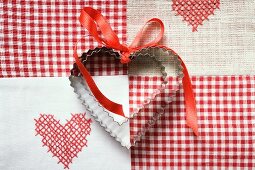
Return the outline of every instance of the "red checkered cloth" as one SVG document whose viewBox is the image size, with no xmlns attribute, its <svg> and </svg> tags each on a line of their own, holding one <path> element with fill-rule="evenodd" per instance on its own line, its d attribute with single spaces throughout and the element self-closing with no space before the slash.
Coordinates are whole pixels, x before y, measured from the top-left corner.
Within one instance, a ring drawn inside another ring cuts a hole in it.
<svg viewBox="0 0 255 170">
<path fill-rule="evenodd" d="M 174 99 L 173 103 L 171 103 L 161 119 L 153 128 L 149 130 L 141 141 L 137 145 L 131 149 L 132 169 L 191 169 L 197 168 L 206 169 L 214 169 L 218 168 L 229 169 L 251 169 L 255 167 L 255 138 L 255 126 L 254 122 L 255 112 L 255 76 L 202 76 L 198 77 L 192 77 L 193 84 L 195 89 L 197 103 L 199 131 L 200 135 L 199 137 L 194 136 L 190 128 L 186 127 L 185 116 L 185 108 L 182 89 Z M 131 121 L 131 133 L 142 127 L 145 121 L 149 118 L 145 115 L 138 118 L 140 119 Z M 140 81 L 140 84 L 146 84 L 146 81 Z M 142 93 L 142 88 L 135 91 Z M 157 104 L 151 107 L 157 107 Z"/>
<path fill-rule="evenodd" d="M 131 122 L 130 135 L 131 143 L 134 143 L 135 139 L 138 134 L 143 134 L 144 130 L 150 128 L 148 122 L 150 122 L 153 116 L 155 117 L 163 113 L 164 108 L 169 105 L 169 101 L 173 100 L 176 94 L 173 90 L 180 89 L 178 85 L 178 80 L 177 78 L 169 77 L 168 80 L 169 83 L 167 83 L 166 88 L 163 93 L 161 93 L 155 97 L 155 98 L 150 104 L 145 106 L 143 110 L 142 110 L 137 114 L 135 118 L 130 120 Z M 156 89 L 160 89 L 163 80 L 162 77 L 156 76 L 129 76 L 129 99 L 130 113 L 137 112 L 136 110 L 141 107 L 142 102 L 146 100 Z"/>
<path fill-rule="evenodd" d="M 192 78 L 195 89 L 198 111 L 199 127 L 200 137 L 195 137 L 189 128 L 186 127 L 184 102 L 183 99 L 183 91 L 180 91 L 169 106 L 161 120 L 155 125 L 137 145 L 131 149 L 132 169 L 151 169 L 180 168 L 199 167 L 208 168 L 222 167 L 227 168 L 236 167 L 251 169 L 255 166 L 254 133 L 255 95 L 255 76 L 202 76 Z M 80 9 L 85 6 L 90 6 L 100 10 L 107 19 L 122 41 L 126 42 L 126 0 L 116 0 L 106 1 L 102 0 L 72 1 L 41 1 L 8 1 L 0 2 L 0 13 L 1 17 L 0 22 L 0 45 L 1 49 L 0 54 L 0 77 L 55 76 L 69 76 L 71 67 L 74 61 L 72 55 L 74 43 L 81 39 L 82 44 L 80 49 L 87 49 L 96 47 L 97 45 L 91 37 L 81 38 L 88 34 L 81 26 L 78 20 L 80 13 Z M 100 69 L 101 64 L 99 59 L 95 59 L 89 67 L 93 75 L 117 75 L 126 74 L 126 69 L 119 65 L 113 65 L 111 59 L 103 62 L 105 65 Z M 132 107 L 139 103 L 139 97 L 137 93 L 146 94 L 146 84 L 153 85 L 154 83 L 142 78 L 133 77 L 129 79 L 134 86 L 130 89 L 131 95 L 130 102 Z M 148 118 L 145 114 L 150 110 L 158 112 L 159 101 L 155 101 L 150 107 L 145 109 L 145 113 L 140 115 L 137 120 L 131 122 L 131 136 L 137 132 L 144 124 Z"/>
<path fill-rule="evenodd" d="M 36 1 L 23 1 L 15 0 L 13 1 L 6 1 L 0 2 L 0 28 L 1 41 L 0 45 L 1 50 L 0 57 L 0 77 L 32 77 L 36 76 L 40 77 L 49 76 L 66 76 L 70 75 L 70 70 L 74 61 L 73 57 L 73 48 L 75 43 L 80 39 L 82 45 L 78 45 L 83 51 L 94 48 L 98 45 L 79 23 L 78 19 L 81 9 L 86 6 L 92 7 L 101 11 L 119 37 L 121 41 L 126 42 L 126 0 L 113 0 L 109 1 L 101 0 L 90 0 L 60 1 L 46 1 L 42 0 Z M 126 70 L 118 65 L 112 65 L 111 59 L 104 61 L 105 68 L 113 68 L 111 69 L 93 69 L 95 75 L 106 75 L 126 74 Z M 97 67 L 98 60 L 95 60 L 94 64 L 90 67 Z"/>
</svg>

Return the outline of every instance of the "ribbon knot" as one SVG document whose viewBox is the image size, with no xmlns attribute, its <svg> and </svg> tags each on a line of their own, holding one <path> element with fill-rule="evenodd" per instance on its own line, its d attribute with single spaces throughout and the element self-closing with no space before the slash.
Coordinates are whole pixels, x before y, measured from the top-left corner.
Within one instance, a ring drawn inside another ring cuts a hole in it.
<svg viewBox="0 0 255 170">
<path fill-rule="evenodd" d="M 140 50 L 147 47 L 160 47 L 168 49 L 174 51 L 169 48 L 158 44 L 162 38 L 164 33 L 164 25 L 162 21 L 157 18 L 153 18 L 148 21 L 137 34 L 130 46 L 127 46 L 120 43 L 118 37 L 109 24 L 100 12 L 90 7 L 86 7 L 82 9 L 81 14 L 79 19 L 84 28 L 95 38 L 99 44 L 103 44 L 108 47 L 116 50 L 120 51 L 121 55 L 120 63 L 126 64 L 131 61 L 130 56 L 132 53 Z M 122 105 L 121 105 L 110 100 L 101 93 L 88 71 L 79 59 L 76 47 L 74 49 L 74 56 L 76 63 L 89 87 L 91 91 L 100 104 L 108 110 L 112 112 L 121 116 L 125 117 Z M 184 90 L 184 94 L 186 110 L 186 122 L 189 127 L 192 128 L 195 134 L 198 135 L 198 130 L 197 119 L 195 98 L 193 92 L 191 81 L 186 67 L 184 63 L 178 55 L 178 57 L 182 63 L 184 77 L 182 81 Z M 152 22 L 155 22 L 159 24 L 160 28 L 160 32 L 156 38 L 150 42 L 143 45 L 139 45 L 141 39 L 145 28 L 147 24 Z M 101 32 L 101 35 L 103 38 L 100 37 L 98 31 L 98 27 Z"/>
<path fill-rule="evenodd" d="M 130 57 L 131 53 L 130 51 L 126 52 L 122 52 L 121 55 L 122 53 L 120 60 L 120 61 L 122 64 L 126 64 L 130 62 L 131 61 Z"/>
</svg>

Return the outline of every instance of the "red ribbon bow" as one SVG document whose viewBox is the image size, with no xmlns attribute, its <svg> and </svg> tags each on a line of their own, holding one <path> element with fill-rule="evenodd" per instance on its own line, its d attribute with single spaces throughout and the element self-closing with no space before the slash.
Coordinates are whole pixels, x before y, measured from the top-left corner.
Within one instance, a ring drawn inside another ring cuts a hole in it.
<svg viewBox="0 0 255 170">
<path fill-rule="evenodd" d="M 120 51 L 121 55 L 121 63 L 125 64 L 130 62 L 130 54 L 144 48 L 149 47 L 157 47 L 166 48 L 172 51 L 174 50 L 162 45 L 157 45 L 162 38 L 164 33 L 164 25 L 162 21 L 157 18 L 153 18 L 148 21 L 138 33 L 131 45 L 127 46 L 120 43 L 118 37 L 109 24 L 100 12 L 90 7 L 85 7 L 81 12 L 79 20 L 85 29 L 87 29 L 91 36 L 92 36 L 96 39 L 98 43 L 105 45 L 107 47 Z M 112 112 L 121 116 L 125 117 L 122 105 L 121 105 L 110 100 L 102 94 L 102 93 L 98 88 L 87 69 L 85 67 L 81 62 L 77 53 L 77 48 L 75 45 L 74 52 L 74 57 L 77 65 L 91 91 L 100 104 L 108 110 Z M 197 118 L 195 98 L 193 92 L 191 81 L 186 67 L 182 60 L 178 55 L 178 57 L 182 62 L 183 71 L 184 77 L 182 81 L 183 85 L 185 102 L 186 110 L 186 122 L 189 127 L 193 129 L 194 133 L 198 136 L 198 131 Z M 138 46 L 143 34 L 143 31 L 147 23 L 151 22 L 157 22 L 160 26 L 160 32 L 158 36 L 152 41 L 142 46 Z M 100 36 L 98 32 L 98 27 L 101 32 L 102 38 Z"/>
</svg>

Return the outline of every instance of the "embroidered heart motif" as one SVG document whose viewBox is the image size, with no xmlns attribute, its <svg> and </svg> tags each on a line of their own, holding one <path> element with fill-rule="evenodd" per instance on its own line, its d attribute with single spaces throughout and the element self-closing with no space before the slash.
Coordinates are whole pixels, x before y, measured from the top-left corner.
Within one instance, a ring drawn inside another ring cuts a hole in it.
<svg viewBox="0 0 255 170">
<path fill-rule="evenodd" d="M 70 70 L 72 74 L 69 78 L 72 86 L 82 102 L 90 112 L 111 135 L 124 146 L 128 148 L 136 143 L 140 138 L 155 122 L 164 112 L 164 104 L 171 102 L 171 99 L 178 89 L 182 79 L 182 68 L 178 59 L 177 54 L 169 50 L 162 48 L 156 47 L 154 48 L 147 48 L 135 53 L 131 56 L 132 60 L 128 66 L 130 89 L 130 97 L 137 100 L 130 100 L 130 117 L 123 123 L 117 122 L 114 115 L 111 115 L 108 110 L 104 109 L 91 93 L 85 82 L 81 76 L 77 67 L 74 63 L 74 69 Z M 163 99 L 156 112 L 150 113 L 148 115 L 148 121 L 145 126 L 138 130 L 136 135 L 132 135 L 132 139 L 130 139 L 129 133 L 129 119 L 135 119 L 139 112 L 144 109 L 160 94 L 165 91 L 166 86 L 169 88 Z M 97 48 L 94 50 L 90 50 L 86 53 L 80 59 L 85 66 L 89 59 L 98 56 L 113 57 L 119 60 L 119 56 L 118 53 L 104 47 L 102 48 Z M 176 84 L 168 85 L 168 73 L 173 73 L 176 77 Z M 142 90 L 140 85 L 136 87 L 137 82 L 135 80 L 136 76 L 139 80 L 141 76 L 145 81 L 145 90 Z M 144 93 L 135 93 L 137 88 Z M 160 74 L 153 74 L 158 69 Z M 165 67 L 171 65 L 171 69 Z M 137 76 L 137 72 L 143 74 Z M 144 64 L 145 59 L 149 59 L 145 62 Z M 150 85 L 151 81 L 154 84 Z"/>
<path fill-rule="evenodd" d="M 91 119 L 86 119 L 84 114 L 74 114 L 71 119 L 65 125 L 61 125 L 59 120 L 56 120 L 53 115 L 41 114 L 39 118 L 35 120 L 35 127 L 36 135 L 42 136 L 42 140 L 43 146 L 47 146 L 49 152 L 53 153 L 53 157 L 57 157 L 59 161 L 58 163 L 62 163 L 64 166 L 64 168 L 69 168 L 69 164 L 72 163 L 73 158 L 78 156 L 76 155 L 81 151 L 84 146 L 87 146 L 87 135 L 90 135 L 91 129 L 90 127 L 91 123 Z"/>
<path fill-rule="evenodd" d="M 208 17 L 213 14 L 214 14 L 215 9 L 219 8 L 220 4 L 220 0 L 173 0 L 172 3 L 172 9 L 177 12 L 177 15 L 181 15 L 186 22 L 192 26 L 192 32 L 197 31 L 197 27 L 202 24 L 204 20 L 208 20 Z"/>
</svg>

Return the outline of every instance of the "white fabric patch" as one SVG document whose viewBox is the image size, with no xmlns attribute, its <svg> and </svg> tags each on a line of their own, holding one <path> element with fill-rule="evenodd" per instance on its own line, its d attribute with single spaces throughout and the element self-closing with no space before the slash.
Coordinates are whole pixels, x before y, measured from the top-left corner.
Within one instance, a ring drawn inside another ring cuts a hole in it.
<svg viewBox="0 0 255 170">
<path fill-rule="evenodd" d="M 123 106 L 123 110 L 126 117 L 129 117 L 129 87 L 128 76 L 126 75 L 120 75 L 118 76 L 93 76 L 93 78 L 98 87 L 101 91 L 106 97 L 114 102 L 122 105 Z M 111 113 L 111 117 L 112 115 L 115 119 L 116 120 L 122 122 L 123 117 L 121 117 L 113 113 Z"/>
<path fill-rule="evenodd" d="M 74 92 L 72 87 L 70 87 L 68 78 L 16 78 L 12 79 L 1 79 L 0 82 L 0 138 L 0 169 L 8 170 L 9 169 L 15 170 L 24 169 L 46 169 L 63 170 L 63 164 L 57 164 L 58 161 L 56 157 L 52 157 L 52 153 L 47 153 L 48 147 L 42 147 L 41 136 L 35 136 L 35 119 L 39 118 L 39 113 L 53 114 L 55 118 L 60 120 L 63 125 L 71 118 L 71 113 L 82 113 L 87 112 Z M 91 170 L 104 169 L 121 169 L 126 170 L 131 169 L 130 151 L 123 147 L 117 142 L 92 118 L 91 135 L 87 136 L 88 144 L 87 142 L 88 147 L 84 147 L 81 152 L 78 153 L 78 158 L 74 158 L 72 164 L 70 164 L 70 169 L 87 169 Z M 111 77 L 109 77 L 108 85 L 115 89 L 125 89 L 125 94 L 128 94 L 128 89 L 115 86 L 117 81 L 123 81 L 123 79 L 115 77 L 111 82 Z M 123 99 L 123 103 L 128 103 L 128 96 Z M 90 118 L 90 114 L 88 112 L 85 117 Z"/>
</svg>

